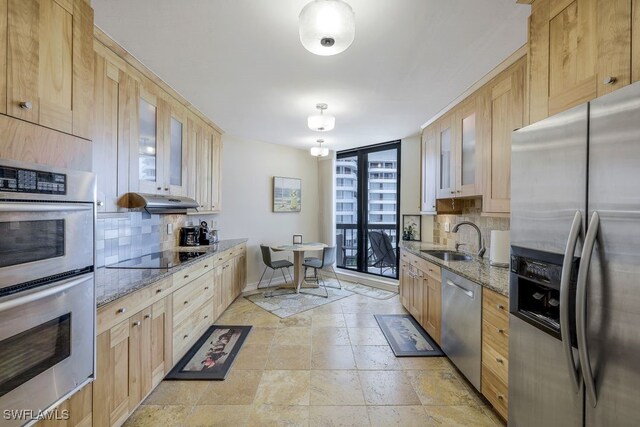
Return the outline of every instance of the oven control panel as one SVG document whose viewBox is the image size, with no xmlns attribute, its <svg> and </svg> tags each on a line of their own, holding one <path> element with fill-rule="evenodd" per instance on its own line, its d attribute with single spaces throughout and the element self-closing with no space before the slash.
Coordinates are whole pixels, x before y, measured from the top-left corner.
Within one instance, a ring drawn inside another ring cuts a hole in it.
<svg viewBox="0 0 640 427">
<path fill-rule="evenodd" d="M 26 193 L 42 194 L 65 195 L 67 190 L 67 176 L 64 174 L 17 168 L 0 166 L 0 191 Z"/>
</svg>

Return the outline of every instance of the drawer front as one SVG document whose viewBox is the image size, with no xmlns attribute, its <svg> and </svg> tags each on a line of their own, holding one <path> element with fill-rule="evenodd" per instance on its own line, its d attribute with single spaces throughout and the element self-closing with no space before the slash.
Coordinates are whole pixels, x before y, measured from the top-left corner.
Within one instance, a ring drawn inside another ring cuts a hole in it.
<svg viewBox="0 0 640 427">
<path fill-rule="evenodd" d="M 99 334 L 110 329 L 122 321 L 137 313 L 137 312 L 163 298 L 171 292 L 173 282 L 171 276 L 148 286 L 112 302 L 102 307 L 97 310 L 96 325 L 96 333 Z"/>
<path fill-rule="evenodd" d="M 498 379 L 498 378 L 491 370 L 487 369 L 483 366 L 482 383 L 482 393 L 504 419 L 507 419 L 508 415 L 508 395 L 507 386 Z"/>
<path fill-rule="evenodd" d="M 179 324 L 202 305 L 206 301 L 212 298 L 214 294 L 213 287 L 213 271 L 200 276 L 192 282 L 175 291 L 173 295 L 173 316 L 174 324 Z"/>
<path fill-rule="evenodd" d="M 191 282 L 203 274 L 213 269 L 214 261 L 210 256 L 208 258 L 198 262 L 188 267 L 177 272 L 173 275 L 174 279 L 174 288 L 177 289 Z"/>
<path fill-rule="evenodd" d="M 489 368 L 505 385 L 508 384 L 508 358 L 497 350 L 486 343 L 483 345 L 482 356 L 483 369 Z"/>
<path fill-rule="evenodd" d="M 483 321 L 483 345 L 492 347 L 495 351 L 506 358 L 508 357 L 509 334 L 508 329 L 500 328 L 486 321 Z"/>
<path fill-rule="evenodd" d="M 483 291 L 483 320 L 491 324 L 497 328 L 502 329 L 508 332 L 509 315 L 508 310 L 508 298 L 488 289 L 484 288 Z"/>
<path fill-rule="evenodd" d="M 441 271 L 440 267 L 424 259 L 415 257 L 412 263 L 416 268 L 422 271 L 426 274 L 440 282 L 441 280 Z"/>
<path fill-rule="evenodd" d="M 173 336 L 173 358 L 174 364 L 178 362 L 188 349 L 194 344 L 196 340 L 200 338 L 202 334 L 213 322 L 213 309 L 214 305 L 213 298 L 205 302 L 192 313 L 181 323 L 174 327 Z"/>
<path fill-rule="evenodd" d="M 236 249 L 235 251 L 236 253 L 238 250 L 235 248 L 234 248 L 227 250 L 213 255 L 215 258 L 214 265 L 218 265 L 223 264 L 227 262 L 235 256 L 234 252 L 234 249 Z"/>
</svg>

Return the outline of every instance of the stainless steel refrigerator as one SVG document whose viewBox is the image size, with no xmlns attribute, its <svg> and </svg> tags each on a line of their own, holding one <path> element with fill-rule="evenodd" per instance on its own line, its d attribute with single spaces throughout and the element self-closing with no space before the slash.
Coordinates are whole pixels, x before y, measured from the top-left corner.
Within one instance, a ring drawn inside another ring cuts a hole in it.
<svg viewBox="0 0 640 427">
<path fill-rule="evenodd" d="M 512 185 L 510 309 L 509 424 L 517 427 L 538 426 L 640 426 L 640 82 L 514 132 L 512 150 Z"/>
</svg>

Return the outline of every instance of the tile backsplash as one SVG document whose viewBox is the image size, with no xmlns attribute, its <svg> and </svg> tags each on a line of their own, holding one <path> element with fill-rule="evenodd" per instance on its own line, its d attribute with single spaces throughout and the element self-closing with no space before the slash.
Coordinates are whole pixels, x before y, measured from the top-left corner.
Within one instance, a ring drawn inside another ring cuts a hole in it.
<svg viewBox="0 0 640 427">
<path fill-rule="evenodd" d="M 449 223 L 451 230 L 456 223 L 463 221 L 469 221 L 475 223 L 480 229 L 487 251 L 485 257 L 488 257 L 490 245 L 490 234 L 491 230 L 510 230 L 510 218 L 490 217 L 481 216 L 481 199 L 470 199 L 468 200 L 461 200 L 463 206 L 461 215 L 436 215 L 433 228 L 434 236 L 434 243 L 448 246 L 453 248 L 456 242 L 466 244 L 460 250 L 473 253 L 478 252 L 477 237 L 477 233 L 472 227 L 462 226 L 457 233 L 445 232 L 445 223 Z"/>
<path fill-rule="evenodd" d="M 151 215 L 144 211 L 134 211 L 125 213 L 107 214 L 99 214 L 96 223 L 96 268 L 116 263 L 123 260 L 173 248 L 179 245 L 179 228 L 186 225 L 199 224 L 200 218 L 196 216 L 178 215 Z M 173 233 L 168 235 L 166 231 L 168 223 L 173 225 Z M 202 218 L 211 224 L 211 218 Z"/>
</svg>

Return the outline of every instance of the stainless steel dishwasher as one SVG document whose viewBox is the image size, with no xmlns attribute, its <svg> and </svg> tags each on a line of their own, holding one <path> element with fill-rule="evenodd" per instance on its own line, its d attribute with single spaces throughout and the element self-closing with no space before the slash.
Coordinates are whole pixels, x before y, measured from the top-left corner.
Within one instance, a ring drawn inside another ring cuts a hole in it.
<svg viewBox="0 0 640 427">
<path fill-rule="evenodd" d="M 481 286 L 442 268 L 442 329 L 441 348 L 456 366 L 478 390 L 480 390 L 481 378 L 481 321 L 482 297 Z"/>
</svg>

